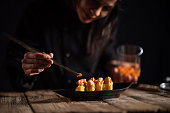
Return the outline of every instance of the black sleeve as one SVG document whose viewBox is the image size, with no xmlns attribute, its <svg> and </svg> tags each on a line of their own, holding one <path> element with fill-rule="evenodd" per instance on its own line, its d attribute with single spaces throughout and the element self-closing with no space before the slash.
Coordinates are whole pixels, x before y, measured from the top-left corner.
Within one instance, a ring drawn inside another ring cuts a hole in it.
<svg viewBox="0 0 170 113">
<path fill-rule="evenodd" d="M 115 59 L 116 57 L 116 43 L 117 31 L 118 29 L 116 28 L 118 28 L 116 24 L 115 29 L 113 29 L 111 36 L 111 37 L 105 46 L 102 53 L 101 60 L 103 63 L 104 64 L 108 63 L 110 61 Z"/>
<path fill-rule="evenodd" d="M 6 67 L 8 74 L 9 74 L 11 83 L 14 90 L 21 91 L 29 90 L 33 88 L 36 80 L 37 80 L 37 76 L 35 76 L 29 77 L 24 74 L 22 67 L 21 61 L 23 58 L 25 53 L 28 52 L 27 50 L 17 44 L 13 42 L 10 42 L 7 49 L 7 58 Z M 36 9 L 33 13 L 33 7 L 29 7 L 26 11 L 26 12 L 23 17 L 16 33 L 14 36 L 18 39 L 25 42 L 26 43 L 31 46 L 34 47 L 38 46 L 38 43 L 36 43 L 36 38 L 39 32 L 38 18 L 39 17 L 35 16 L 36 12 Z M 31 41 L 32 40 L 34 41 Z"/>
<path fill-rule="evenodd" d="M 98 65 L 96 69 L 96 75 L 100 75 L 100 76 L 102 75 L 107 76 L 109 75 L 108 66 L 108 65 L 110 61 L 115 59 L 116 57 L 116 50 L 115 52 L 116 46 L 116 39 L 117 31 L 117 26 L 115 26 L 116 29 L 113 30 L 111 37 L 107 43 L 106 44 L 104 48 L 103 47 L 103 52 L 102 52 Z"/>
<path fill-rule="evenodd" d="M 23 59 L 24 55 L 27 51 L 23 48 L 16 44 L 12 42 L 10 42 L 7 50 L 7 57 L 6 68 L 8 73 L 10 77 L 10 81 L 14 90 L 21 91 L 23 91 L 28 90 L 33 88 L 34 84 L 34 83 L 36 80 L 37 76 L 27 77 L 24 73 L 23 69 L 22 68 L 21 60 Z"/>
<path fill-rule="evenodd" d="M 116 55 L 115 48 L 115 40 L 110 40 L 104 50 L 102 56 L 101 60 L 105 61 L 104 62 L 104 63 L 108 63 L 109 61 L 114 60 L 116 56 L 114 55 Z"/>
</svg>

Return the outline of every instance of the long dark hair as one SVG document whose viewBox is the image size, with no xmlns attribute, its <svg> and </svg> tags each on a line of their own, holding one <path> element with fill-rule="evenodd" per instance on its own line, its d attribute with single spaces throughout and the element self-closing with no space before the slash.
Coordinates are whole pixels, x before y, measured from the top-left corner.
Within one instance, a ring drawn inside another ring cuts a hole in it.
<svg viewBox="0 0 170 113">
<path fill-rule="evenodd" d="M 107 44 L 111 38 L 114 38 L 113 40 L 115 40 L 115 35 L 117 30 L 118 16 L 118 6 L 116 5 L 112 11 L 111 10 L 110 14 L 105 17 L 105 18 L 95 21 L 91 24 L 91 26 L 88 38 L 89 40 L 87 44 L 87 50 L 88 54 L 93 55 L 95 54 L 95 50 L 96 51 L 102 52 L 103 48 L 107 46 Z"/>
<path fill-rule="evenodd" d="M 102 52 L 103 49 L 106 45 L 107 47 L 107 44 L 111 38 L 115 38 L 115 36 L 117 29 L 118 17 L 118 13 L 120 8 L 119 7 L 119 1 L 116 5 L 108 15 L 102 19 L 97 20 L 91 23 L 91 25 L 88 37 L 87 46 L 87 53 L 90 55 L 94 55 L 96 50 L 97 51 Z M 70 4 L 72 8 L 75 9 L 77 4 L 79 4 L 80 0 L 65 0 L 68 6 L 69 5 L 70 7 Z"/>
</svg>

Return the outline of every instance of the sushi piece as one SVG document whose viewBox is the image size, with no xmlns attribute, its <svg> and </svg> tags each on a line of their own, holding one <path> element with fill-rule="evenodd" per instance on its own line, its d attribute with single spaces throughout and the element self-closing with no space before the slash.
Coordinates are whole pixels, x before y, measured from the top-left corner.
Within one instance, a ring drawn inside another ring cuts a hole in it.
<svg viewBox="0 0 170 113">
<path fill-rule="evenodd" d="M 105 80 L 105 84 L 104 82 L 103 89 L 106 90 L 112 90 L 113 88 L 113 82 L 111 78 L 112 77 L 106 77 Z"/>
<path fill-rule="evenodd" d="M 78 85 L 75 90 L 76 91 L 85 91 L 85 86 L 81 85 Z"/>
<path fill-rule="evenodd" d="M 103 85 L 104 81 L 102 77 L 98 78 L 98 79 L 96 83 L 96 91 L 102 91 L 103 89 Z"/>
<path fill-rule="evenodd" d="M 95 91 L 95 85 L 94 80 L 93 82 L 90 78 L 90 80 L 88 80 L 86 88 L 86 91 Z"/>
<path fill-rule="evenodd" d="M 76 82 L 77 85 L 81 85 L 86 86 L 87 82 L 86 79 L 81 79 Z"/>
<path fill-rule="evenodd" d="M 78 85 L 75 90 L 76 91 L 85 91 L 86 83 L 87 85 L 86 79 L 81 79 L 77 81 L 76 84 Z"/>
</svg>

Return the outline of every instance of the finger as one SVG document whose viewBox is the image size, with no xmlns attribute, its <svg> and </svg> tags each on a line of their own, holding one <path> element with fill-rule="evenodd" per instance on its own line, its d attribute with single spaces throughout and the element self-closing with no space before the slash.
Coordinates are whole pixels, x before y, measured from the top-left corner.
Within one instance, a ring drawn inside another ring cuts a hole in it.
<svg viewBox="0 0 170 113">
<path fill-rule="evenodd" d="M 27 69 L 29 70 L 24 70 L 25 74 L 29 76 L 36 75 L 34 74 L 39 74 L 41 72 L 45 70 L 43 69 Z"/>
<path fill-rule="evenodd" d="M 117 75 L 118 73 L 119 75 L 119 71 L 117 67 L 113 68 L 113 73 Z"/>
<path fill-rule="evenodd" d="M 39 74 L 40 73 L 32 73 L 27 76 L 31 76 Z"/>
<path fill-rule="evenodd" d="M 49 55 L 52 59 L 53 57 L 53 53 L 50 53 Z"/>
<path fill-rule="evenodd" d="M 50 64 L 46 65 L 48 64 L 22 64 L 22 68 L 25 69 L 39 69 L 48 68 L 52 65 Z"/>
<path fill-rule="evenodd" d="M 41 53 L 35 53 L 29 52 L 25 54 L 24 57 L 24 58 L 35 59 L 51 59 L 51 56 L 47 54 Z"/>
<path fill-rule="evenodd" d="M 125 78 L 125 82 L 130 83 L 132 80 L 133 79 L 131 75 L 130 75 Z"/>
<path fill-rule="evenodd" d="M 27 64 L 53 64 L 53 60 L 49 59 L 44 59 L 46 60 L 42 59 L 41 60 L 39 59 L 22 59 L 22 61 L 20 62 Z"/>
<path fill-rule="evenodd" d="M 29 54 L 33 52 L 28 52 L 24 54 L 24 58 Z"/>
<path fill-rule="evenodd" d="M 48 64 L 46 68 L 50 68 L 51 66 L 51 64 Z"/>
<path fill-rule="evenodd" d="M 132 82 L 137 82 L 138 81 L 138 77 L 134 76 Z"/>
</svg>

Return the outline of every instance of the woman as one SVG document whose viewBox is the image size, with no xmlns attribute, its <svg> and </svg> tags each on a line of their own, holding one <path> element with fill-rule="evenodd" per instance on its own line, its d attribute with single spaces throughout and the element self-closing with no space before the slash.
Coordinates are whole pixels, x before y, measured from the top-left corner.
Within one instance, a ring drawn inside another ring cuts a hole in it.
<svg viewBox="0 0 170 113">
<path fill-rule="evenodd" d="M 12 74 L 11 73 L 14 88 L 20 90 L 38 89 L 42 88 L 46 89 L 67 88 L 73 88 L 78 78 L 73 74 L 57 66 L 53 65 L 53 59 L 62 64 L 69 67 L 75 71 L 83 73 L 83 78 L 90 78 L 95 75 L 96 76 L 106 76 L 107 70 L 112 70 L 112 68 L 104 69 L 105 65 L 114 58 L 114 46 L 117 28 L 119 7 L 118 0 L 67 0 L 63 1 L 53 0 L 41 0 L 32 4 L 27 10 L 20 25 L 16 35 L 20 40 L 22 40 L 29 45 L 42 51 L 47 53 L 35 53 L 29 52 L 22 48 L 14 44 L 11 45 L 12 48 L 8 55 L 9 59 L 8 68 Z"/>
</svg>

